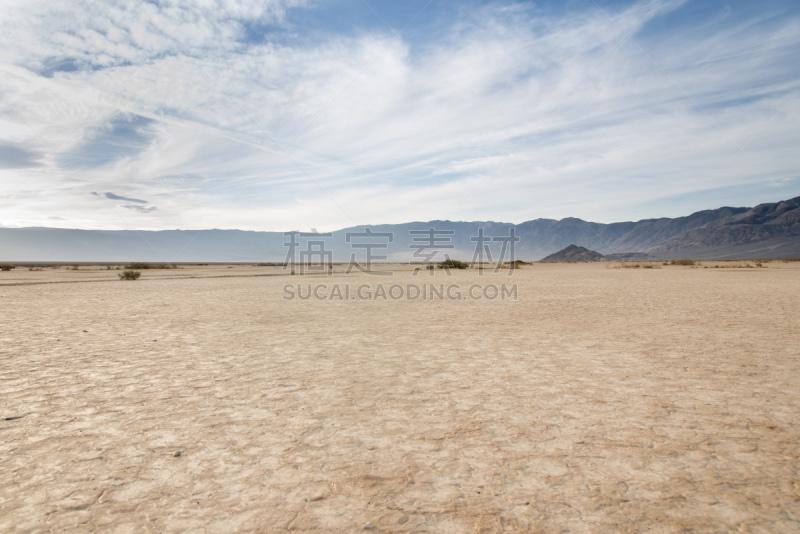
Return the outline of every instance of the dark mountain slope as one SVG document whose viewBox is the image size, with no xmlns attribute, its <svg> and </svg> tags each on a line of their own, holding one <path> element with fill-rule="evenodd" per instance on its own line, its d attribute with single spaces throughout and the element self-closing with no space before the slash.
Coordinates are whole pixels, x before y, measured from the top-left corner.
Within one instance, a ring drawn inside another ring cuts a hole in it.
<svg viewBox="0 0 800 534">
<path fill-rule="evenodd" d="M 553 262 L 592 262 L 603 261 L 606 259 L 603 255 L 589 249 L 572 244 L 562 250 L 547 256 L 539 261 L 544 263 Z"/>
<path fill-rule="evenodd" d="M 702 226 L 671 238 L 651 248 L 646 252 L 659 257 L 668 257 L 683 256 L 696 258 L 712 257 L 716 254 L 723 257 L 795 257 L 800 246 L 800 196 L 792 199 L 775 203 L 762 204 L 744 212 L 710 222 Z M 770 256 L 757 256 L 764 251 L 768 251 Z"/>
</svg>

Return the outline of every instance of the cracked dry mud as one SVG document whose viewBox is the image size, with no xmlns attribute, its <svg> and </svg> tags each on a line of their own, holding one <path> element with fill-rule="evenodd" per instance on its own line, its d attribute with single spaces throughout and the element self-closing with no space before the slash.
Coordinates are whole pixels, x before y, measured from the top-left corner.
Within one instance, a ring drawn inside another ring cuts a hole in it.
<svg viewBox="0 0 800 534">
<path fill-rule="evenodd" d="M 331 277 L 247 276 L 271 271 L 254 267 L 201 267 L 146 273 L 136 282 L 114 281 L 115 271 L 13 271 L 0 277 L 0 356 L 2 363 L 0 438 L 0 529 L 4 531 L 224 532 L 237 531 L 361 531 L 371 523 L 373 532 L 487 532 L 508 531 L 569 532 L 797 532 L 800 528 L 800 385 L 800 264 L 771 263 L 767 269 L 610 269 L 608 265 L 532 265 L 511 276 L 457 272 L 451 278 L 418 276 L 416 282 L 517 283 L 518 301 L 285 301 L 285 283 L 412 283 L 407 270 L 387 280 L 364 275 Z M 11 286 L 46 281 L 67 283 Z"/>
</svg>

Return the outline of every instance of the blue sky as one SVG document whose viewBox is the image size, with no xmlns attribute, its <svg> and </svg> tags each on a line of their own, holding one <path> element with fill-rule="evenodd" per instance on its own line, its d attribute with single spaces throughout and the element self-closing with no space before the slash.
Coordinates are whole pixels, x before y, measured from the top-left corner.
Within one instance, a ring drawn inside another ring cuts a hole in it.
<svg viewBox="0 0 800 534">
<path fill-rule="evenodd" d="M 746 206 L 800 196 L 800 82 L 800 3 L 787 1 L 740 2 L 675 0 L 538 2 L 305 0 L 126 0 L 55 3 L 36 0 L 6 0 L 0 12 L 0 225 L 101 229 L 241 228 L 250 230 L 335 229 L 354 225 L 441 219 L 515 221 L 573 216 L 600 222 L 683 215 L 724 205 Z"/>
</svg>

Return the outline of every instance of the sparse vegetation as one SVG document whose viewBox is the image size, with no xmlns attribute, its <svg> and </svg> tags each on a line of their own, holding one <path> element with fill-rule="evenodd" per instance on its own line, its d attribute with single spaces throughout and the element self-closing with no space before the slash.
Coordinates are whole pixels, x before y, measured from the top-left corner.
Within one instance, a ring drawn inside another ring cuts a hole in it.
<svg viewBox="0 0 800 534">
<path fill-rule="evenodd" d="M 695 265 L 695 261 L 690 259 L 683 259 L 681 260 L 673 260 L 669 263 L 672 265 L 683 265 L 690 266 Z"/>
<path fill-rule="evenodd" d="M 522 260 L 515 260 L 511 262 L 504 262 L 501 266 L 501 268 L 511 269 L 515 269 L 519 268 L 524 265 L 531 265 L 531 263 L 530 262 L 526 262 Z M 483 266 L 479 267 L 483 269 Z"/>
<path fill-rule="evenodd" d="M 461 261 L 449 258 L 439 263 L 439 268 L 446 268 L 465 269 L 469 268 L 469 264 Z"/>
<path fill-rule="evenodd" d="M 141 272 L 137 271 L 127 270 L 120 273 L 118 275 L 121 281 L 122 280 L 134 280 L 138 279 L 141 275 Z"/>
<path fill-rule="evenodd" d="M 621 263 L 616 268 L 634 268 L 655 269 L 660 269 L 661 267 L 657 265 L 646 263 L 638 263 L 627 262 Z"/>
<path fill-rule="evenodd" d="M 135 262 L 129 264 L 124 267 L 127 269 L 143 269 L 141 270 L 150 269 L 176 269 L 177 266 L 170 264 L 154 264 L 143 262 Z"/>
<path fill-rule="evenodd" d="M 15 268 L 15 266 L 14 265 L 4 264 L 5 265 L 0 265 L 0 271 L 9 271 Z"/>
<path fill-rule="evenodd" d="M 726 269 L 729 268 L 767 268 L 760 262 L 755 262 L 755 266 L 748 263 L 740 264 L 714 265 L 714 268 Z M 707 266 L 704 268 L 708 268 Z"/>
</svg>

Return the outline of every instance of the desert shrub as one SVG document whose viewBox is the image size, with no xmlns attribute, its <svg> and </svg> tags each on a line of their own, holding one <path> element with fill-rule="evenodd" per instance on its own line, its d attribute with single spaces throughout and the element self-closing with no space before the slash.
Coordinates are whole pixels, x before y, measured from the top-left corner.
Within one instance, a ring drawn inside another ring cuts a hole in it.
<svg viewBox="0 0 800 534">
<path fill-rule="evenodd" d="M 122 280 L 134 280 L 138 279 L 141 275 L 141 272 L 137 271 L 127 270 L 120 273 L 118 275 L 121 281 Z"/>
<path fill-rule="evenodd" d="M 466 269 L 470 266 L 468 263 L 449 258 L 439 263 L 440 268 L 445 268 Z"/>
<path fill-rule="evenodd" d="M 695 261 L 690 259 L 683 259 L 681 260 L 673 260 L 669 263 L 672 265 L 695 265 Z"/>
<path fill-rule="evenodd" d="M 10 265 L 6 264 L 4 265 L 0 265 L 0 271 L 9 271 L 15 268 L 15 266 L 14 265 Z"/>
</svg>

